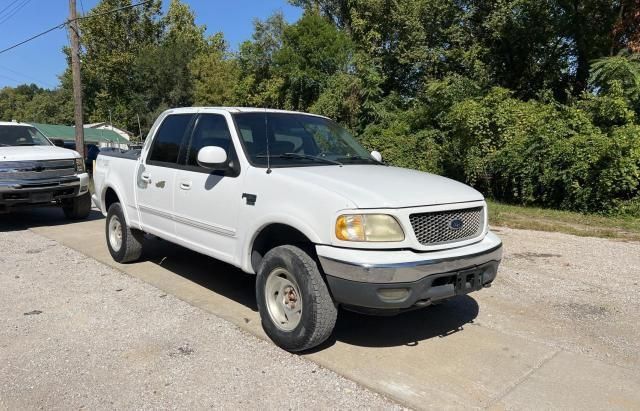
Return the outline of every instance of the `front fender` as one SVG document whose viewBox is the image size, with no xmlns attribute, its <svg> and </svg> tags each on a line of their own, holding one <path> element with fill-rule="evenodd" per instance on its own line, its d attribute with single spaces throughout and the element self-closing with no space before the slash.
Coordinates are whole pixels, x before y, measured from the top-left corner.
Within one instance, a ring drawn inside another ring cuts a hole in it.
<svg viewBox="0 0 640 411">
<path fill-rule="evenodd" d="M 308 224 L 301 219 L 292 215 L 282 214 L 270 214 L 253 221 L 246 228 L 246 241 L 242 242 L 243 244 L 241 267 L 245 272 L 254 273 L 251 263 L 251 252 L 254 243 L 259 234 L 268 226 L 274 224 L 281 224 L 289 226 L 299 231 L 307 237 L 313 244 L 321 244 L 322 240 L 316 231 Z"/>
</svg>

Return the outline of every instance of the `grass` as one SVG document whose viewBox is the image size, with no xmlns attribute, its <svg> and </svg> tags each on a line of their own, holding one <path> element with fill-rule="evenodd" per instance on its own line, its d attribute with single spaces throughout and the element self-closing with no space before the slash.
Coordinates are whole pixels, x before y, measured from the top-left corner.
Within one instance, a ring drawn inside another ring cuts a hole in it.
<svg viewBox="0 0 640 411">
<path fill-rule="evenodd" d="M 620 217 L 613 217 L 539 208 L 508 205 L 488 200 L 489 210 L 489 220 L 491 225 L 496 226 L 543 231 L 558 232 L 582 236 L 611 238 L 640 241 L 640 218 L 628 216 Z"/>
</svg>

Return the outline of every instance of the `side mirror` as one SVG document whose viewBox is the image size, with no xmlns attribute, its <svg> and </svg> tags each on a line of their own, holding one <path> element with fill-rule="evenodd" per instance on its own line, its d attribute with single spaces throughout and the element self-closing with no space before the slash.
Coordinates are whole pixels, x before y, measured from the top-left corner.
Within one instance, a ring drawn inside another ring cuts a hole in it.
<svg viewBox="0 0 640 411">
<path fill-rule="evenodd" d="M 371 157 L 378 162 L 382 163 L 382 156 L 380 152 L 376 151 L 372 151 L 371 153 Z"/>
<path fill-rule="evenodd" d="M 222 148 L 217 146 L 207 146 L 200 149 L 197 155 L 197 161 L 199 165 L 205 168 L 216 170 L 226 169 L 228 166 L 227 161 L 228 159 L 226 151 Z"/>
<path fill-rule="evenodd" d="M 51 141 L 55 146 L 60 147 L 64 147 L 64 141 L 61 139 L 52 139 Z"/>
</svg>

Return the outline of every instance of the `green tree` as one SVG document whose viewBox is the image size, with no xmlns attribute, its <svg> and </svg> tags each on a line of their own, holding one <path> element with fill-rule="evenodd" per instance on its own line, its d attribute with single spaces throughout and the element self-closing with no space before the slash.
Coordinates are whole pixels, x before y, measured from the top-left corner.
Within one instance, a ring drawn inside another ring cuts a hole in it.
<svg viewBox="0 0 640 411">
<path fill-rule="evenodd" d="M 591 77 L 590 81 L 593 86 L 605 92 L 611 89 L 617 83 L 625 97 L 632 103 L 638 102 L 640 98 L 640 54 L 632 54 L 625 50 L 623 50 L 615 56 L 608 56 L 597 59 L 592 62 L 591 71 Z"/>
<path fill-rule="evenodd" d="M 49 90 L 40 88 L 34 84 L 29 85 L 21 85 L 14 88 L 10 87 L 3 88 L 0 92 L 0 119 L 7 120 L 14 120 L 29 122 L 58 123 L 67 124 L 71 123 L 73 118 L 73 104 L 71 96 L 66 93 L 64 89 Z"/>
<path fill-rule="evenodd" d="M 198 55 L 190 64 L 190 71 L 194 85 L 194 99 L 195 105 L 216 106 L 237 105 L 239 100 L 236 95 L 240 73 L 237 61 L 228 50 L 228 46 L 223 37 L 222 33 L 218 33 L 209 39 L 206 51 Z"/>
<path fill-rule="evenodd" d="M 195 58 L 206 52 L 208 46 L 205 37 L 205 27 L 196 25 L 194 13 L 187 5 L 178 0 L 171 0 L 167 13 L 160 21 L 162 31 L 157 42 L 144 45 L 136 57 L 132 72 L 135 76 L 135 80 L 140 86 L 134 97 L 144 113 L 155 113 L 167 107 L 188 106 L 194 104 L 194 87 L 190 64 Z M 150 126 L 152 119 L 148 119 L 146 126 Z"/>
<path fill-rule="evenodd" d="M 129 129 L 137 129 L 136 115 L 148 110 L 142 95 L 148 85 L 139 79 L 143 77 L 135 69 L 138 55 L 151 45 L 157 44 L 163 31 L 163 24 L 160 18 L 160 0 L 154 0 L 138 7 L 124 9 L 115 13 L 106 13 L 111 10 L 131 4 L 129 0 L 101 0 L 88 15 L 105 13 L 98 18 L 89 18 L 80 21 L 82 51 L 81 52 L 84 92 L 89 121 L 107 121 L 110 117 L 118 124 Z"/>
<path fill-rule="evenodd" d="M 282 13 L 277 13 L 264 20 L 254 20 L 254 32 L 250 41 L 246 41 L 241 44 L 237 59 L 240 72 L 240 80 L 236 90 L 239 102 L 244 105 L 257 106 L 265 106 L 280 108 L 284 107 L 284 100 L 282 89 L 284 79 L 276 72 L 274 57 L 282 46 L 283 34 L 287 24 Z"/>
<path fill-rule="evenodd" d="M 285 97 L 285 107 L 300 110 L 306 110 L 317 100 L 332 75 L 339 72 L 346 72 L 352 51 L 351 43 L 347 36 L 338 30 L 327 20 L 318 14 L 308 11 L 298 22 L 285 28 L 283 32 L 283 40 L 281 48 L 274 54 L 274 62 L 277 68 L 276 72 L 284 79 Z"/>
</svg>

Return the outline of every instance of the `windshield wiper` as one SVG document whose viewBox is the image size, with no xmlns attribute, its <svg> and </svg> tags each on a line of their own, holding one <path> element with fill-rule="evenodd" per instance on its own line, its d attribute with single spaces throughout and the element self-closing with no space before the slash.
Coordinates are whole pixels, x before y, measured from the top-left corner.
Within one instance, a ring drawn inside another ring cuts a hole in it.
<svg viewBox="0 0 640 411">
<path fill-rule="evenodd" d="M 374 159 L 369 157 L 365 157 L 354 155 L 350 155 L 343 157 L 339 157 L 339 159 L 349 161 L 364 161 L 368 163 L 370 163 L 384 165 L 384 164 Z"/>
<path fill-rule="evenodd" d="M 341 162 L 329 159 L 323 157 L 303 154 L 295 153 L 282 153 L 284 154 L 269 155 L 271 156 L 263 155 L 257 155 L 256 158 L 265 158 L 269 157 L 273 158 L 296 159 L 305 159 L 327 163 L 341 166 L 343 165 Z"/>
</svg>

